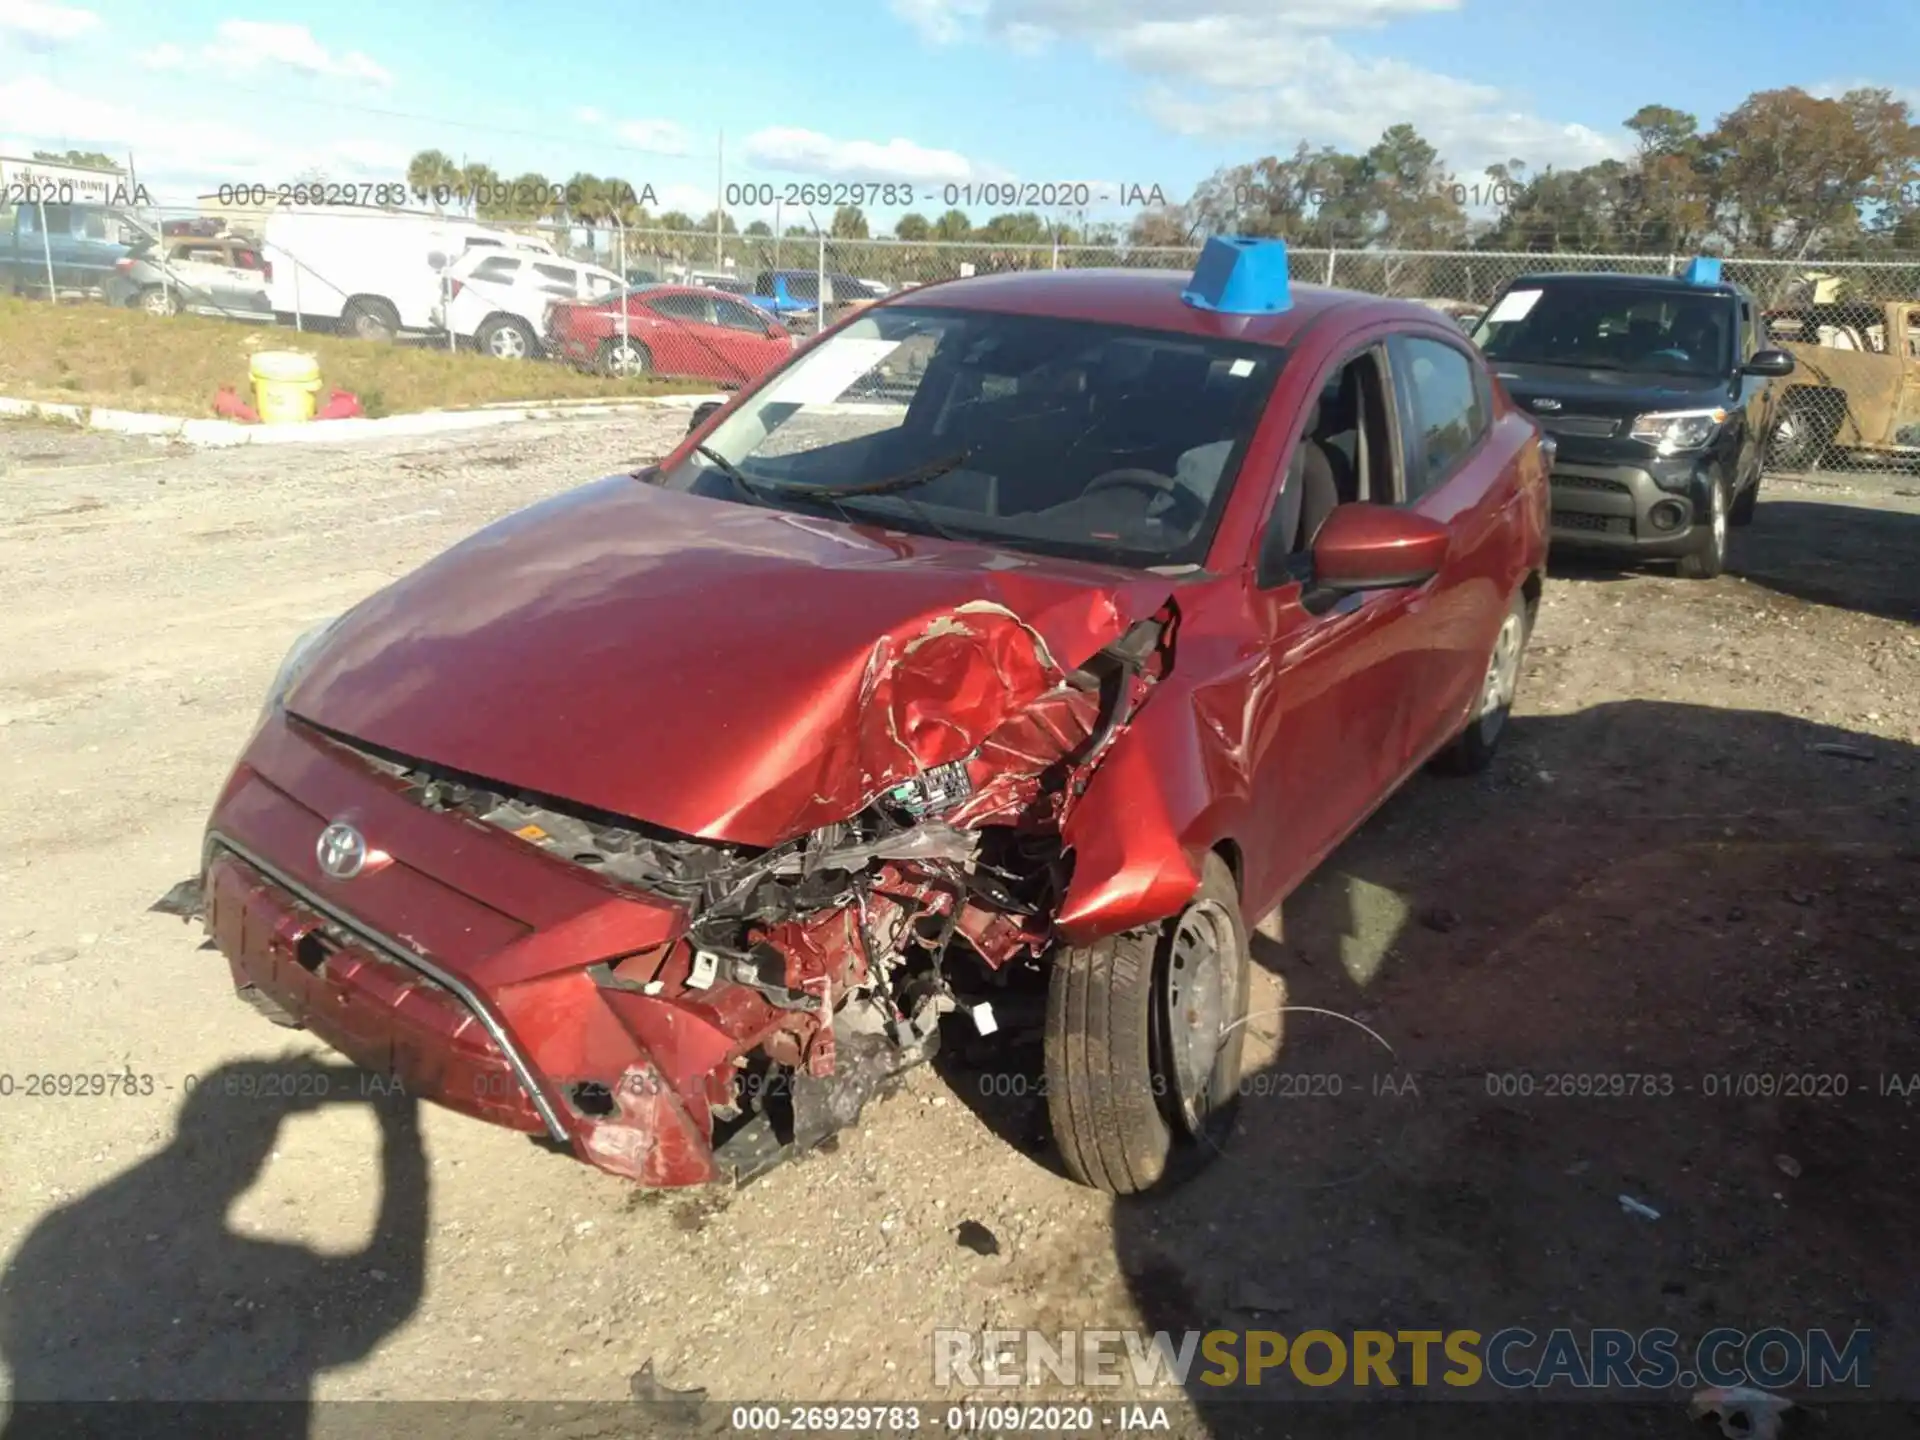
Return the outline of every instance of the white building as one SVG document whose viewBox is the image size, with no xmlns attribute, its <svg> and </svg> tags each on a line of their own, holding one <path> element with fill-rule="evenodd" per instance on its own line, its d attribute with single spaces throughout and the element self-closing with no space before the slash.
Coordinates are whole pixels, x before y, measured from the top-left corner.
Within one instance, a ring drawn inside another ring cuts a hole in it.
<svg viewBox="0 0 1920 1440">
<path fill-rule="evenodd" d="M 7 203 L 75 204 L 130 207 L 141 202 L 135 199 L 135 190 L 125 168 L 99 169 L 0 154 L 0 197 Z"/>
</svg>

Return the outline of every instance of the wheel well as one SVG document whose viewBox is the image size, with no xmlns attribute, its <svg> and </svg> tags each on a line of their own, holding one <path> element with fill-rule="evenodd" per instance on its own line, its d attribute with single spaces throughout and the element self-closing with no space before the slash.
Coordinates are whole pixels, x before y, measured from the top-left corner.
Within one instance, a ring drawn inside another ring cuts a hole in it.
<svg viewBox="0 0 1920 1440">
<path fill-rule="evenodd" d="M 342 307 L 342 313 L 357 305 L 367 308 L 376 308 L 384 310 L 398 322 L 398 310 L 394 303 L 383 296 L 372 294 L 356 294 L 349 297 Z"/>
<path fill-rule="evenodd" d="M 1212 847 L 1212 852 L 1220 857 L 1227 866 L 1234 883 L 1236 894 L 1244 895 L 1243 857 L 1239 845 L 1233 839 L 1222 839 Z"/>
</svg>

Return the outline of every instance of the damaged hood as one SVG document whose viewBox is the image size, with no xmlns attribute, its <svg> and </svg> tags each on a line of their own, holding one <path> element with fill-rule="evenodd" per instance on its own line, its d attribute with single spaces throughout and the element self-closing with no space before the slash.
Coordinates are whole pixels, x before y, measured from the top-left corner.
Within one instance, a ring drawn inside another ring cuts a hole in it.
<svg viewBox="0 0 1920 1440">
<path fill-rule="evenodd" d="M 1174 581 L 1152 574 L 1024 555 L 667 492 L 621 475 L 580 488 L 494 524 L 358 606 L 337 627 L 285 701 L 292 715 L 404 756 L 709 839 L 767 846 L 851 815 L 885 788 L 971 752 L 988 734 L 1165 601 Z"/>
</svg>

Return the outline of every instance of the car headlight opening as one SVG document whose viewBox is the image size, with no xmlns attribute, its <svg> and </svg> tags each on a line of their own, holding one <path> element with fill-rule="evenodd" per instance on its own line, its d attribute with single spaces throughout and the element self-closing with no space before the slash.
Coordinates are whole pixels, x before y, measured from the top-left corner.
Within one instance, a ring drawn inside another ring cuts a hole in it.
<svg viewBox="0 0 1920 1440">
<path fill-rule="evenodd" d="M 1673 454 L 1706 448 L 1729 416 L 1724 408 L 1649 413 L 1635 417 L 1630 432 L 1631 438 L 1653 445 L 1662 454 Z"/>
</svg>

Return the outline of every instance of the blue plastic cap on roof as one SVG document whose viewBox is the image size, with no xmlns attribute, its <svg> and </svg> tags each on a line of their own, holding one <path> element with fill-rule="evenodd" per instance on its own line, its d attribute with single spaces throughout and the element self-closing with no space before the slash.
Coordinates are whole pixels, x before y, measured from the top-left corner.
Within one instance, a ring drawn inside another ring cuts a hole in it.
<svg viewBox="0 0 1920 1440">
<path fill-rule="evenodd" d="M 1690 261 L 1683 277 L 1687 283 L 1697 285 L 1715 285 L 1721 283 L 1721 260 L 1713 257 L 1697 257 Z"/>
<path fill-rule="evenodd" d="M 1284 241 L 1278 239 L 1215 236 L 1206 242 L 1189 284 L 1182 292 L 1182 301 L 1198 309 L 1231 314 L 1269 314 L 1287 310 L 1291 304 L 1288 252 Z"/>
</svg>

